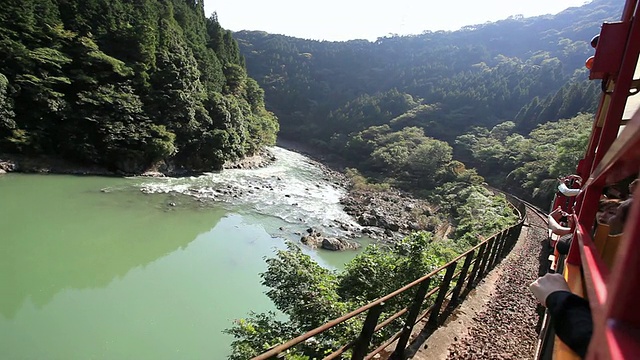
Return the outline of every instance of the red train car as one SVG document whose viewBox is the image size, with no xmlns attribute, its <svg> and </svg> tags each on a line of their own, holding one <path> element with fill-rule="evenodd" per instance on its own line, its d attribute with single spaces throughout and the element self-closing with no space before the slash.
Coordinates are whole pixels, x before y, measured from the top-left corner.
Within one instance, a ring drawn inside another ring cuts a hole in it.
<svg viewBox="0 0 640 360">
<path fill-rule="evenodd" d="M 596 53 L 586 64 L 590 71 L 590 79 L 602 82 L 602 94 L 594 121 L 591 137 L 585 156 L 578 164 L 577 173 L 583 180 L 582 190 L 577 197 L 570 198 L 558 195 L 552 207 L 562 206 L 565 211 L 574 213 L 576 224 L 572 242 L 568 255 L 559 266 L 572 292 L 588 299 L 592 314 L 594 328 L 586 359 L 640 359 L 640 239 L 640 202 L 640 188 L 631 195 L 631 208 L 621 235 L 608 235 L 605 226 L 598 226 L 598 231 L 594 231 L 599 201 L 608 189 L 620 189 L 638 176 L 640 168 L 640 95 L 636 95 L 640 86 L 640 67 L 638 63 L 638 55 L 640 51 L 640 6 L 638 0 L 627 0 L 620 21 L 603 24 L 600 35 L 592 41 Z M 540 358 L 566 359 L 579 358 L 558 339 L 554 339 L 554 346 L 546 346 L 547 351 L 541 351 Z"/>
</svg>

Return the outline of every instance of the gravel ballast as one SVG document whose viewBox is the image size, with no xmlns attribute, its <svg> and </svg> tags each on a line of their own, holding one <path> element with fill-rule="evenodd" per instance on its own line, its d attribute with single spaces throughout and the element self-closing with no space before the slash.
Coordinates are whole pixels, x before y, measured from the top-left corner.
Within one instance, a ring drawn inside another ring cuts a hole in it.
<svg viewBox="0 0 640 360">
<path fill-rule="evenodd" d="M 538 335 L 536 331 L 539 318 L 537 311 L 538 306 L 537 302 L 529 290 L 529 284 L 537 279 L 541 267 L 540 263 L 547 257 L 546 240 L 546 222 L 540 218 L 528 209 L 528 227 L 523 227 L 522 232 L 525 237 L 524 245 L 514 248 L 513 254 L 500 265 L 503 269 L 502 276 L 496 281 L 496 285 L 486 308 L 474 317 L 472 322 L 467 329 L 467 334 L 459 338 L 454 339 L 448 350 L 448 359 L 524 359 L 533 357 Z"/>
</svg>

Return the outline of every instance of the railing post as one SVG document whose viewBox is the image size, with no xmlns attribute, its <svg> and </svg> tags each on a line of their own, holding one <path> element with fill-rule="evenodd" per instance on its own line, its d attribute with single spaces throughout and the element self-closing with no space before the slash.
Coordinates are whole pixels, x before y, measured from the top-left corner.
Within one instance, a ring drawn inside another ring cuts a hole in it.
<svg viewBox="0 0 640 360">
<path fill-rule="evenodd" d="M 379 318 L 381 314 L 383 309 L 384 303 L 380 303 L 380 304 L 373 307 L 368 311 L 361 333 L 358 338 L 353 349 L 351 360 L 362 360 L 366 355 Z"/>
<path fill-rule="evenodd" d="M 483 257 L 484 253 L 486 250 L 486 243 L 481 245 L 477 254 L 475 258 L 476 260 L 474 264 L 474 266 L 467 284 L 467 289 L 469 289 L 473 287 L 480 265 L 481 259 Z"/>
<path fill-rule="evenodd" d="M 515 226 L 510 229 L 509 232 L 508 245 L 508 249 L 512 249 L 517 241 L 519 237 L 521 228 L 522 228 L 522 223 L 520 224 Z"/>
<path fill-rule="evenodd" d="M 487 261 L 485 269 L 485 273 L 488 273 L 493 267 L 493 263 L 496 255 L 497 249 L 497 244 L 499 243 L 500 239 L 500 233 L 499 233 L 493 237 L 493 241 L 491 245 L 491 249 L 488 260 Z"/>
<path fill-rule="evenodd" d="M 441 308 L 448 290 L 452 278 L 455 271 L 456 266 L 456 262 L 452 262 L 449 266 L 442 281 L 439 286 L 440 287 L 436 301 L 433 306 L 431 314 L 425 328 L 433 328 L 437 327 L 439 314 Z"/>
<path fill-rule="evenodd" d="M 497 258 L 498 258 L 498 253 L 503 236 L 502 232 L 496 235 L 493 246 L 493 250 L 490 258 L 489 265 L 487 272 L 491 270 L 495 267 Z"/>
<path fill-rule="evenodd" d="M 500 255 L 501 257 L 505 257 L 507 254 L 507 250 L 509 249 L 509 245 L 511 237 L 513 232 L 513 228 L 509 228 L 507 231 L 506 229 L 504 241 L 500 250 Z"/>
<path fill-rule="evenodd" d="M 423 303 L 431 281 L 431 277 L 420 284 L 410 308 L 402 332 L 395 349 L 390 359 L 397 360 L 403 359 L 405 349 L 409 339 Z"/>
<path fill-rule="evenodd" d="M 513 241 L 511 242 L 515 245 L 520 236 L 523 224 L 524 223 L 521 223 L 515 227 L 512 235 L 513 237 Z"/>
<path fill-rule="evenodd" d="M 449 307 L 457 305 L 458 298 L 464 285 L 465 278 L 468 272 L 471 262 L 473 259 L 474 251 L 472 251 L 467 254 L 456 285 L 452 293 Z"/>
<path fill-rule="evenodd" d="M 488 240 L 486 249 L 482 259 L 478 274 L 477 273 L 477 278 L 481 278 L 483 277 L 485 273 L 485 269 L 495 240 L 495 238 L 490 238 L 492 239 Z"/>
<path fill-rule="evenodd" d="M 500 258 L 504 258 L 507 254 L 507 248 L 508 250 L 507 244 L 510 238 L 512 231 L 511 229 L 508 229 L 504 231 L 504 235 L 503 240 L 499 249 L 499 256 Z"/>
<path fill-rule="evenodd" d="M 495 237 L 493 249 L 489 262 L 488 270 L 489 269 L 490 270 L 494 268 L 497 262 L 499 251 L 500 248 L 503 241 L 506 236 L 504 231 L 502 232 L 501 232 Z"/>
</svg>

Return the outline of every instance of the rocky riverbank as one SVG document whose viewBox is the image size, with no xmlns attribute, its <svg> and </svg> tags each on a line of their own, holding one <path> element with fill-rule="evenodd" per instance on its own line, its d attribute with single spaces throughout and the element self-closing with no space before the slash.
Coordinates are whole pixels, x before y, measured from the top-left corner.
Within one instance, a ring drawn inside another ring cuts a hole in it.
<svg viewBox="0 0 640 360">
<path fill-rule="evenodd" d="M 161 162 L 142 172 L 138 173 L 127 173 L 119 171 L 110 171 L 109 169 L 96 165 L 90 165 L 78 163 L 52 156 L 30 156 L 11 154 L 0 154 L 0 174 L 12 172 L 48 174 L 90 175 L 101 176 L 134 176 L 159 177 L 172 176 L 170 177 L 183 176 L 190 176 L 200 174 L 183 169 L 179 169 Z M 223 169 L 253 169 L 262 168 L 270 165 L 277 159 L 269 150 L 265 149 L 256 154 L 236 161 L 224 163 Z"/>
<path fill-rule="evenodd" d="M 413 198 L 408 194 L 395 189 L 381 190 L 365 190 L 352 188 L 347 195 L 341 202 L 346 212 L 355 218 L 358 223 L 363 226 L 362 233 L 378 235 L 373 228 L 382 229 L 385 237 L 390 238 L 402 237 L 416 231 L 436 231 L 440 221 L 434 215 L 430 204 L 426 200 Z"/>
<path fill-rule="evenodd" d="M 345 167 L 342 160 L 324 153 L 312 147 L 292 141 L 279 140 L 279 145 L 290 150 L 303 154 L 315 160 L 317 166 L 321 168 L 326 178 L 348 190 L 347 194 L 341 201 L 345 211 L 355 219 L 361 228 L 355 229 L 344 224 L 338 223 L 345 231 L 353 232 L 384 241 L 395 241 L 415 231 L 440 231 L 441 220 L 434 213 L 434 209 L 426 200 L 415 198 L 410 194 L 393 188 L 381 190 L 374 187 L 362 188 L 357 188 L 345 174 Z M 303 242 L 308 241 L 315 242 L 306 238 Z"/>
<path fill-rule="evenodd" d="M 58 158 L 50 156 L 32 156 L 0 154 L 0 174 L 12 172 L 31 173 L 38 173 L 45 174 L 49 173 L 56 174 L 85 175 L 112 176 L 119 175 L 102 167 L 89 165 L 82 165 Z"/>
<path fill-rule="evenodd" d="M 272 164 L 276 161 L 276 157 L 267 149 L 262 149 L 258 154 L 251 156 L 246 157 L 237 161 L 228 162 L 223 165 L 223 169 L 253 169 L 262 168 L 268 166 Z"/>
</svg>

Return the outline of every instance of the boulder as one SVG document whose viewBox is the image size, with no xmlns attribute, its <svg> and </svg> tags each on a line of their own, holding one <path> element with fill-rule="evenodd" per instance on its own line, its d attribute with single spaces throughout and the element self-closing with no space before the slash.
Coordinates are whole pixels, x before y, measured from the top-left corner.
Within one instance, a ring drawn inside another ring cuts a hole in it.
<svg viewBox="0 0 640 360">
<path fill-rule="evenodd" d="M 310 236 L 305 236 L 301 237 L 300 241 L 304 244 L 314 249 L 322 245 L 322 238 L 318 236 L 308 235 Z"/>
<path fill-rule="evenodd" d="M 387 222 L 386 230 L 387 229 L 396 232 L 400 230 L 400 226 L 396 223 L 391 222 Z"/>
<path fill-rule="evenodd" d="M 0 170 L 4 171 L 4 173 L 16 171 L 17 170 L 17 166 L 15 163 L 8 161 L 4 161 L 0 160 Z"/>
<path fill-rule="evenodd" d="M 359 248 L 359 244 L 340 239 L 334 238 L 323 238 L 321 247 L 324 249 L 334 251 L 341 251 L 355 249 Z"/>
<path fill-rule="evenodd" d="M 407 225 L 408 229 L 412 231 L 417 231 L 421 230 L 421 226 L 416 222 L 409 222 Z"/>
<path fill-rule="evenodd" d="M 378 226 L 378 218 L 374 215 L 367 213 L 363 213 L 357 218 L 357 222 L 361 225 L 366 226 Z"/>
</svg>

